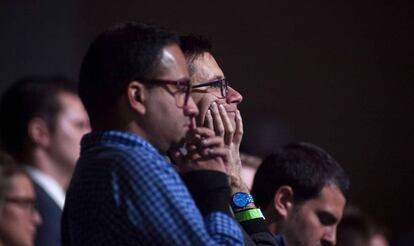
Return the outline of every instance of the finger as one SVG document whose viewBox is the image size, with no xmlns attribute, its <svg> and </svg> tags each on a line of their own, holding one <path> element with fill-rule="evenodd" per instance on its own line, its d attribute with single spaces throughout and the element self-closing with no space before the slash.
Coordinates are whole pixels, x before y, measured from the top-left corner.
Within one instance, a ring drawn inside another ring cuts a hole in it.
<svg viewBox="0 0 414 246">
<path fill-rule="evenodd" d="M 194 129 L 192 129 L 188 131 L 185 138 L 185 142 L 187 145 L 192 144 L 194 144 L 200 142 L 202 137 L 197 133 L 196 128 Z"/>
<path fill-rule="evenodd" d="M 203 138 L 212 137 L 216 136 L 214 131 L 211 129 L 204 127 L 198 127 L 194 129 L 193 128 L 192 134 L 193 134 L 197 137 Z"/>
<path fill-rule="evenodd" d="M 173 164 L 178 165 L 180 165 L 183 161 L 183 157 L 182 153 L 178 150 L 172 150 L 168 152 L 168 155 L 171 160 Z"/>
<path fill-rule="evenodd" d="M 213 102 L 211 106 L 210 107 L 212 115 L 214 127 L 214 130 L 217 136 L 218 136 L 224 137 L 224 127 L 219 111 L 218 106 L 216 102 Z"/>
<path fill-rule="evenodd" d="M 190 126 L 190 130 L 197 128 L 196 127 L 196 120 L 194 116 L 193 116 L 191 117 L 190 118 L 191 122 Z"/>
<path fill-rule="evenodd" d="M 234 133 L 233 140 L 232 140 L 235 145 L 240 146 L 240 145 L 244 131 L 243 128 L 243 124 L 241 114 L 239 110 L 236 111 L 235 124 L 236 128 Z"/>
<path fill-rule="evenodd" d="M 223 148 L 208 148 L 210 149 L 206 149 L 201 152 L 201 156 L 204 158 L 220 158 L 226 163 L 228 162 L 229 158 L 229 154 L 227 149 Z"/>
<path fill-rule="evenodd" d="M 208 109 L 205 116 L 204 125 L 205 127 L 210 129 L 213 130 L 214 130 L 213 120 L 212 116 L 211 111 L 212 110 Z"/>
<path fill-rule="evenodd" d="M 233 139 L 234 132 L 234 128 L 228 115 L 223 105 L 219 105 L 219 111 L 222 121 L 224 128 L 225 133 L 224 136 L 224 142 L 226 145 L 230 145 L 232 143 Z"/>
<path fill-rule="evenodd" d="M 220 147 L 224 145 L 223 140 L 222 138 L 217 136 L 218 137 L 212 137 L 203 139 L 198 147 L 203 148 Z"/>
<path fill-rule="evenodd" d="M 188 153 L 192 153 L 196 151 L 197 150 L 197 146 L 193 144 L 189 144 L 185 146 L 187 147 L 186 148 Z"/>
</svg>

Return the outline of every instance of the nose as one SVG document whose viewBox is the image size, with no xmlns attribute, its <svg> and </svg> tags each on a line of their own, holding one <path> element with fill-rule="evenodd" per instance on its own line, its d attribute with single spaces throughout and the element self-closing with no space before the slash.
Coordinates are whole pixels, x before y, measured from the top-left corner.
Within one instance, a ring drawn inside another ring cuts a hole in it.
<svg viewBox="0 0 414 246">
<path fill-rule="evenodd" d="M 321 245 L 327 245 L 332 246 L 336 245 L 336 227 L 330 227 L 332 228 L 327 228 L 327 229 L 324 235 L 323 239 L 324 243 Z"/>
<path fill-rule="evenodd" d="M 242 102 L 243 98 L 241 94 L 236 90 L 231 87 L 228 87 L 228 92 L 226 100 L 227 103 L 229 104 L 233 103 L 238 104 Z"/>
<path fill-rule="evenodd" d="M 42 218 L 40 214 L 37 210 L 34 210 L 32 214 L 32 219 L 34 224 L 37 225 L 41 224 L 42 222 Z"/>
<path fill-rule="evenodd" d="M 198 107 L 196 105 L 192 97 L 190 96 L 187 103 L 184 107 L 183 109 L 184 111 L 184 115 L 187 116 L 192 117 L 196 117 L 199 113 Z"/>
</svg>

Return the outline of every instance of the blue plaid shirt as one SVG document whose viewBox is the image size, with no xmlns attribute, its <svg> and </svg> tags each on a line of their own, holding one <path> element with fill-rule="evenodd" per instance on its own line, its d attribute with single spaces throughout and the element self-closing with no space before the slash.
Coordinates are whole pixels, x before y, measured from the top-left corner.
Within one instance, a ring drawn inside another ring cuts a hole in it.
<svg viewBox="0 0 414 246">
<path fill-rule="evenodd" d="M 240 229 L 232 218 L 222 212 L 213 212 L 203 218 L 196 206 L 189 192 L 174 169 L 158 151 L 151 145 L 138 136 L 124 132 L 109 131 L 87 134 L 81 141 L 81 156 L 77 164 L 66 198 L 62 221 L 62 240 L 64 245 L 168 245 L 243 245 L 243 239 Z"/>
</svg>

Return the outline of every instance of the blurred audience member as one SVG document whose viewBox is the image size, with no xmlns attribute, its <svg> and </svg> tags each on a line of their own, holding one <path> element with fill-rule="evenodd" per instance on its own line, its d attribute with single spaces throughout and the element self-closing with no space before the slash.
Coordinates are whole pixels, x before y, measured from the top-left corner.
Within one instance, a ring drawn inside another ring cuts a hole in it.
<svg viewBox="0 0 414 246">
<path fill-rule="evenodd" d="M 338 227 L 337 245 L 340 246 L 388 246 L 389 244 L 386 238 L 384 230 L 375 224 L 362 213 L 358 208 L 349 206 L 345 209 L 343 217 Z"/>
<path fill-rule="evenodd" d="M 412 229 L 406 232 L 405 232 L 400 236 L 399 237 L 397 241 L 391 245 L 396 246 L 413 246 L 414 244 L 414 228 L 412 228 Z"/>
<path fill-rule="evenodd" d="M 287 125 L 273 113 L 259 112 L 254 112 L 256 113 L 249 114 L 243 117 L 243 121 L 245 129 L 240 149 L 241 150 L 242 170 L 242 177 L 250 189 L 252 188 L 253 180 L 258 167 L 262 162 L 263 158 L 274 150 L 279 148 L 288 143 L 293 142 L 293 137 Z"/>
<path fill-rule="evenodd" d="M 240 153 L 240 157 L 242 164 L 241 177 L 248 187 L 249 190 L 251 190 L 253 183 L 254 177 L 257 170 L 257 169 L 263 160 L 257 156 L 252 155 L 244 153 Z"/>
<path fill-rule="evenodd" d="M 83 135 L 90 130 L 88 117 L 76 91 L 76 84 L 59 77 L 51 77 L 33 76 L 24 78 L 18 81 L 5 91 L 0 103 L 0 132 L 1 142 L 5 150 L 9 153 L 20 163 L 25 164 L 33 181 L 37 199 L 37 203 L 43 222 L 37 231 L 35 243 L 40 246 L 45 245 L 49 246 L 60 245 L 60 220 L 65 197 L 65 191 L 67 187 L 80 151 L 80 140 Z"/>
<path fill-rule="evenodd" d="M 30 246 L 34 244 L 34 235 L 36 230 L 36 226 L 41 223 L 41 218 L 35 207 L 35 195 L 31 181 L 25 170 L 13 163 L 14 162 L 2 153 L 0 153 L 0 245 L 9 246 Z"/>
<path fill-rule="evenodd" d="M 346 200 L 346 196 L 349 185 L 349 180 L 341 166 L 326 152 L 317 146 L 306 143 L 298 143 L 285 146 L 275 153 L 267 157 L 259 167 L 254 180 L 252 191 L 257 205 L 264 209 L 266 220 L 269 224 L 269 228 L 275 235 L 281 245 L 297 246 L 336 245 L 336 228 L 341 219 Z"/>
</svg>

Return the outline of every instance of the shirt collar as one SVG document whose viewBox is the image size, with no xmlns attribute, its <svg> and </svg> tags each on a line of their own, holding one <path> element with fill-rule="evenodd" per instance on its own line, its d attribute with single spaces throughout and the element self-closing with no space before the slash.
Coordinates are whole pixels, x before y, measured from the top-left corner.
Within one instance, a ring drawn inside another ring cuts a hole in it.
<svg viewBox="0 0 414 246">
<path fill-rule="evenodd" d="M 31 166 L 27 166 L 26 168 L 35 183 L 39 185 L 55 202 L 62 210 L 64 205 L 65 199 L 65 193 L 63 189 L 58 183 L 57 181 L 50 176 L 42 172 L 38 169 Z"/>
<path fill-rule="evenodd" d="M 285 239 L 282 234 L 276 234 L 274 237 L 277 242 L 279 246 L 287 246 L 287 244 L 285 240 Z"/>
<path fill-rule="evenodd" d="M 135 134 L 127 132 L 117 131 L 97 131 L 86 134 L 82 139 L 81 142 L 81 153 L 92 147 L 94 147 L 97 145 L 113 145 L 119 147 L 127 147 L 131 148 L 137 147 L 144 148 L 150 151 L 159 152 L 153 146 L 141 137 Z"/>
</svg>

